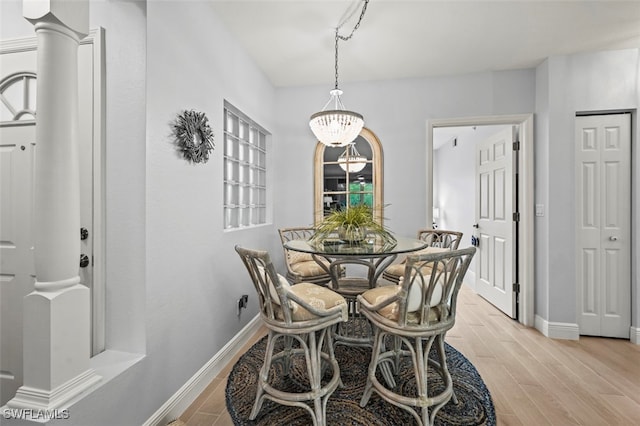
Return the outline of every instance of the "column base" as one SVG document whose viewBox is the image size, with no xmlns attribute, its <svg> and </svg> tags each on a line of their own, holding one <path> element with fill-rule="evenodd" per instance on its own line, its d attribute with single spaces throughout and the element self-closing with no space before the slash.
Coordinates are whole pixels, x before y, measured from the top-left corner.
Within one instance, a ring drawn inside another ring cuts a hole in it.
<svg viewBox="0 0 640 426">
<path fill-rule="evenodd" d="M 15 408 L 48 410 L 61 408 L 65 404 L 100 381 L 101 379 L 90 367 L 90 298 L 89 289 L 83 285 L 78 284 L 73 286 L 53 291 L 35 291 L 24 297 L 23 304 L 23 381 L 14 398 L 7 403 L 8 407 Z"/>
<path fill-rule="evenodd" d="M 89 389 L 100 382 L 101 378 L 92 369 L 87 371 L 52 390 L 39 389 L 26 386 L 21 386 L 14 397 L 5 406 L 9 408 L 40 410 L 52 410 L 64 408 L 64 405 L 81 393 Z"/>
</svg>

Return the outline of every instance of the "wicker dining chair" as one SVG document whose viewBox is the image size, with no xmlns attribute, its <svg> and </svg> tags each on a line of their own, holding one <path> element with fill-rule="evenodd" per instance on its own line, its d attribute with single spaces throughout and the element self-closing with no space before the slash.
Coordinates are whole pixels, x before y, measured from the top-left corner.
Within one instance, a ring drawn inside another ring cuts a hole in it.
<svg viewBox="0 0 640 426">
<path fill-rule="evenodd" d="M 452 378 L 448 370 L 444 344 L 446 332 L 453 327 L 455 321 L 457 296 L 467 270 L 475 252 L 474 246 L 465 249 L 408 256 L 404 275 L 399 284 L 377 287 L 358 296 L 360 312 L 371 321 L 375 331 L 372 353 L 365 389 L 360 404 L 364 408 L 374 391 L 387 401 L 410 412 L 420 426 L 433 425 L 436 414 L 450 399 L 457 403 L 453 390 Z M 408 358 L 415 372 L 415 391 L 410 394 L 401 394 L 402 389 L 397 389 L 392 371 L 399 372 L 399 363 Z M 440 375 L 445 388 L 436 395 L 434 390 L 429 391 L 428 367 Z M 377 374 L 378 370 L 385 380 L 379 381 Z"/>
<path fill-rule="evenodd" d="M 417 239 L 427 242 L 428 247 L 413 254 L 432 253 L 448 250 L 457 250 L 463 235 L 462 232 L 437 229 L 420 229 L 417 233 Z M 398 283 L 400 279 L 404 274 L 405 265 L 406 259 L 401 262 L 390 265 L 383 273 L 382 277 L 394 283 Z"/>
<path fill-rule="evenodd" d="M 289 282 L 293 284 L 301 282 L 310 282 L 318 284 L 327 285 L 331 279 L 330 275 L 313 258 L 311 254 L 298 252 L 286 249 L 283 245 L 290 240 L 299 239 L 309 240 L 313 236 L 315 231 L 313 227 L 294 227 L 290 228 L 281 228 L 278 230 L 283 246 L 285 263 L 287 271 L 285 276 Z M 329 269 L 329 263 L 326 261 L 326 268 Z"/>
<path fill-rule="evenodd" d="M 326 425 L 326 408 L 327 400 L 340 383 L 340 370 L 333 351 L 332 329 L 334 325 L 347 319 L 347 304 L 342 296 L 325 287 L 305 282 L 291 286 L 286 279 L 276 272 L 268 252 L 248 249 L 237 246 L 235 248 L 247 269 L 258 295 L 260 316 L 268 330 L 268 337 L 264 362 L 260 372 L 255 400 L 249 419 L 254 421 L 259 413 L 265 398 L 280 404 L 301 407 L 310 414 L 314 425 Z M 309 387 L 303 392 L 289 392 L 275 388 L 269 382 L 270 369 L 276 364 L 281 363 L 284 374 L 289 374 L 291 364 L 297 361 L 307 368 Z M 332 374 L 330 379 L 323 381 L 329 366 Z M 277 342 L 282 341 L 282 345 L 276 346 Z"/>
</svg>

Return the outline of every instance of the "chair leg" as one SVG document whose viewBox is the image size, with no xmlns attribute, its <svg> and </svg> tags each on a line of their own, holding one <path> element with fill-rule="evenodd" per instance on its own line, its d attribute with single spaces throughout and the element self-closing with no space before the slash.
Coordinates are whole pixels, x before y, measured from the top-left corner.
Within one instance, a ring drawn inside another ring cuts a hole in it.
<svg viewBox="0 0 640 426">
<path fill-rule="evenodd" d="M 451 376 L 449 372 L 447 363 L 446 358 L 446 354 L 444 345 L 445 335 L 440 335 L 438 338 L 438 355 L 440 358 L 440 362 L 446 386 L 450 384 L 452 389 L 451 394 L 451 401 L 456 405 L 460 404 L 453 388 L 453 382 Z"/>
<path fill-rule="evenodd" d="M 274 332 L 270 330 L 268 334 L 268 339 L 265 353 L 265 357 L 258 381 L 258 385 L 256 393 L 256 396 L 252 410 L 249 417 L 250 420 L 254 420 L 257 416 L 264 400 L 264 389 L 263 384 L 267 382 L 269 372 L 275 343 Z"/>
<path fill-rule="evenodd" d="M 452 395 L 451 399 L 454 404 L 457 405 L 459 404 L 459 402 L 455 393 L 455 390 L 452 394 Z"/>
<path fill-rule="evenodd" d="M 411 352 L 412 360 L 414 366 L 417 391 L 419 399 L 428 399 L 428 365 L 428 356 L 432 341 L 430 338 L 427 342 L 426 348 L 423 348 L 423 342 L 421 337 L 417 337 L 415 340 L 415 349 L 410 351 Z M 429 406 L 422 405 L 421 408 L 421 419 L 423 425 L 429 425 L 433 424 L 429 420 Z"/>
<path fill-rule="evenodd" d="M 317 356 L 316 339 L 315 332 L 311 332 L 306 336 L 308 347 L 306 353 L 307 369 L 311 391 L 314 392 L 317 390 L 316 369 Z M 319 417 L 321 417 L 321 410 L 319 410 L 317 397 L 313 402 L 313 425 L 318 425 L 319 421 Z"/>
<path fill-rule="evenodd" d="M 453 398 L 455 403 L 457 404 L 457 398 L 453 392 L 453 384 L 452 379 L 447 367 L 446 356 L 444 348 L 444 334 L 440 334 L 435 337 L 437 348 L 437 352 L 440 359 L 439 366 L 441 376 L 445 385 L 445 392 L 450 392 L 450 397 L 445 399 L 440 403 L 432 406 L 431 413 L 429 418 L 431 426 L 434 423 L 437 412 Z"/>
<path fill-rule="evenodd" d="M 284 344 L 285 346 L 284 351 L 286 355 L 283 359 L 283 370 L 285 375 L 288 376 L 290 371 L 291 361 L 292 347 L 294 338 L 290 336 L 284 336 Z"/>
<path fill-rule="evenodd" d="M 327 329 L 318 332 L 320 336 L 319 340 L 317 332 L 312 332 L 308 334 L 309 348 L 308 367 L 310 384 L 312 392 L 318 395 L 313 399 L 314 407 L 314 425 L 322 426 L 326 425 L 325 412 L 327 396 L 323 398 L 319 395 L 321 387 L 322 370 L 321 366 L 322 362 L 321 349 Z"/>
<path fill-rule="evenodd" d="M 365 407 L 367 404 L 372 394 L 373 386 L 372 377 L 375 377 L 376 369 L 384 337 L 384 333 L 376 328 L 374 338 L 372 350 L 372 355 L 368 369 L 367 380 L 363 394 L 360 403 L 360 407 Z"/>
<path fill-rule="evenodd" d="M 333 340 L 333 336 L 336 332 L 337 324 L 333 324 L 326 332 L 325 337 L 325 342 L 330 359 L 331 362 L 337 362 L 335 356 L 335 343 Z M 326 363 L 323 367 L 322 365 L 321 377 L 323 377 L 327 369 L 327 368 L 331 368 L 330 363 Z M 340 376 L 339 380 L 338 385 L 341 388 L 345 387 Z"/>
<path fill-rule="evenodd" d="M 259 374 L 258 385 L 255 401 L 248 420 L 256 420 L 265 399 L 281 404 L 300 407 L 310 414 L 314 426 L 326 426 L 326 409 L 328 400 L 331 394 L 341 383 L 339 367 L 333 351 L 333 345 L 330 327 L 296 336 L 286 336 L 270 330 L 268 336 L 265 359 Z M 278 391 L 268 383 L 269 373 L 272 364 L 277 362 L 290 363 L 292 355 L 304 357 L 310 387 L 309 391 L 301 393 L 290 393 Z M 333 375 L 323 388 L 322 379 L 326 371 L 323 363 L 330 366 Z M 284 350 L 274 354 L 278 338 L 284 338 Z M 300 344 L 300 348 L 293 348 L 292 342 L 295 338 Z"/>
</svg>

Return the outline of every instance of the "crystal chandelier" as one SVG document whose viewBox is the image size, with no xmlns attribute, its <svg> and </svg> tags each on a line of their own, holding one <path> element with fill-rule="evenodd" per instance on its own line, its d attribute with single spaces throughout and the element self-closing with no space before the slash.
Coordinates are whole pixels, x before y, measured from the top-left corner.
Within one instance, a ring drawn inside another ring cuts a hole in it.
<svg viewBox="0 0 640 426">
<path fill-rule="evenodd" d="M 359 153 L 355 147 L 355 143 L 351 142 L 353 143 L 348 144 L 344 152 L 338 157 L 338 162 L 341 168 L 348 173 L 355 173 L 360 171 L 366 166 L 367 162 L 367 158 Z"/>
<path fill-rule="evenodd" d="M 342 24 L 335 28 L 335 84 L 334 89 L 330 91 L 330 98 L 321 111 L 311 115 L 309 124 L 312 131 L 318 140 L 327 146 L 336 147 L 340 147 L 348 145 L 358 136 L 364 125 L 364 120 L 362 115 L 356 112 L 346 110 L 340 98 L 343 92 L 338 88 L 338 44 L 339 40 L 348 41 L 360 25 L 366 9 L 369 0 L 364 0 L 364 2 L 359 19 L 349 36 L 340 36 L 339 30 Z"/>
</svg>

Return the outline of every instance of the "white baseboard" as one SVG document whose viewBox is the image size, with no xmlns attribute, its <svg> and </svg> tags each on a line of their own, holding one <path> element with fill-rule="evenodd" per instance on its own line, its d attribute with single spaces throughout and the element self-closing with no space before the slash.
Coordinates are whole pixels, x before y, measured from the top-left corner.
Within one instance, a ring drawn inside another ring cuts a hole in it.
<svg viewBox="0 0 640 426">
<path fill-rule="evenodd" d="M 640 345 L 640 327 L 630 327 L 630 339 L 631 343 L 635 344 Z"/>
<path fill-rule="evenodd" d="M 217 353 L 198 371 L 142 425 L 149 426 L 165 425 L 171 421 L 177 419 L 205 389 L 209 384 L 241 349 L 251 337 L 258 331 L 262 324 L 259 314 L 257 315 L 230 341 Z"/>
<path fill-rule="evenodd" d="M 535 328 L 545 336 L 550 338 L 568 340 L 579 340 L 579 328 L 577 324 L 569 323 L 549 322 L 536 314 L 535 319 Z"/>
</svg>

